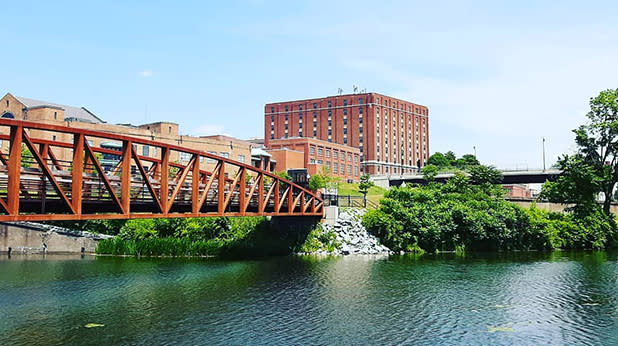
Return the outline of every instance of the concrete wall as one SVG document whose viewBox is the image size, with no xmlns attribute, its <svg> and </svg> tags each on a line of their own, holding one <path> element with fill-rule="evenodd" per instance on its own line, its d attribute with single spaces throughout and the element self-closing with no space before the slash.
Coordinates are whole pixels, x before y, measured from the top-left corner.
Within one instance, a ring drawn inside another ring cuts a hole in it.
<svg viewBox="0 0 618 346">
<path fill-rule="evenodd" d="M 13 253 L 80 253 L 83 247 L 85 252 L 90 253 L 94 252 L 98 241 L 97 237 L 91 236 L 87 237 L 78 235 L 84 232 L 76 232 L 76 234 L 63 233 L 59 233 L 50 229 L 40 228 L 16 224 L 4 223 L 0 223 L 0 252 L 8 252 L 9 246 Z"/>
<path fill-rule="evenodd" d="M 560 204 L 556 203 L 542 202 L 536 202 L 536 206 L 538 209 L 556 212 L 563 212 L 565 208 L 569 205 Z M 532 201 L 520 201 L 512 200 L 510 201 L 522 207 L 527 208 L 531 207 Z M 612 204 L 610 208 L 610 212 L 614 214 L 618 215 L 618 204 Z"/>
</svg>

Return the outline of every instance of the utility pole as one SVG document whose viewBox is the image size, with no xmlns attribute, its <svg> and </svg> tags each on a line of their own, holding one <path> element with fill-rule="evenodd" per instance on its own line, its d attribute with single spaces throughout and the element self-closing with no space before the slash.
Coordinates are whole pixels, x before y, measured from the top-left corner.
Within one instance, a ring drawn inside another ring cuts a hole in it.
<svg viewBox="0 0 618 346">
<path fill-rule="evenodd" d="M 545 139 L 543 136 L 542 141 L 542 145 L 543 161 L 543 172 L 547 171 L 546 170 L 545 149 Z"/>
</svg>

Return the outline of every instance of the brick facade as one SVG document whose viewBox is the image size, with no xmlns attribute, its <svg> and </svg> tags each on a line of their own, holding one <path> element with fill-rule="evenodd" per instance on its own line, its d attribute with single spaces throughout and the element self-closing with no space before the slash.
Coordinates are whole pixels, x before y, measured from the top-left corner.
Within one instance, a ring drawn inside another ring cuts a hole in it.
<svg viewBox="0 0 618 346">
<path fill-rule="evenodd" d="M 304 166 L 300 167 L 284 166 L 277 162 L 277 170 L 284 170 L 296 168 L 307 168 L 307 172 L 310 176 L 321 172 L 324 167 L 330 171 L 331 175 L 341 178 L 344 181 L 359 181 L 361 173 L 360 170 L 361 164 L 360 160 L 361 154 L 359 149 L 354 147 L 311 138 L 294 138 L 271 140 L 269 142 L 269 149 L 271 152 L 285 148 L 304 153 Z"/>
<path fill-rule="evenodd" d="M 199 137 L 180 135 L 178 124 L 167 122 L 159 122 L 135 126 L 126 124 L 122 125 L 117 125 L 105 123 L 92 123 L 65 119 L 65 111 L 61 105 L 42 105 L 28 108 L 9 92 L 0 101 L 0 116 L 7 117 L 8 113 L 16 119 L 107 132 L 136 137 L 164 143 L 177 145 L 192 149 L 195 149 L 251 164 L 251 143 L 227 136 L 209 136 Z M 46 138 L 53 141 L 70 142 L 74 139 L 71 134 L 50 133 L 45 132 L 37 134 L 37 138 Z M 135 146 L 139 155 L 154 157 L 158 157 L 162 154 L 157 148 L 140 145 Z M 186 164 L 190 160 L 189 156 L 180 155 L 177 151 L 170 154 L 170 161 Z M 92 146 L 99 147 L 108 145 L 117 146 L 122 145 L 105 139 L 92 138 Z M 54 153 L 59 160 L 69 161 L 72 155 L 69 150 L 59 150 Z M 210 170 L 214 168 L 215 163 L 209 160 L 204 160 L 201 164 L 202 169 Z M 0 151 L 7 153 L 9 148 L 8 141 L 0 141 Z M 0 128 L 0 133 L 8 135 L 8 128 Z"/>
<path fill-rule="evenodd" d="M 416 171 L 419 165 L 423 166 L 429 154 L 429 136 L 428 111 L 427 107 L 376 93 L 364 93 L 343 95 L 312 99 L 271 103 L 265 105 L 264 114 L 264 137 L 266 147 L 270 147 L 270 143 L 277 140 L 295 137 L 307 137 L 358 148 L 361 152 L 361 171 L 374 174 L 406 173 Z"/>
</svg>

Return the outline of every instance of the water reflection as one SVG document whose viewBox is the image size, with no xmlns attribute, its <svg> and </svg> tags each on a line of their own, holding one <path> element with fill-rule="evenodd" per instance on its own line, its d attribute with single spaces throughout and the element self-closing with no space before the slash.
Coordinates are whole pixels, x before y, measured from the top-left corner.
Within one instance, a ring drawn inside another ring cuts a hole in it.
<svg viewBox="0 0 618 346">
<path fill-rule="evenodd" d="M 16 256 L 0 259 L 0 345 L 108 344 L 412 344 L 618 344 L 618 301 L 616 252 L 581 252 L 576 253 L 525 253 L 457 256 L 453 255 L 409 256 L 288 257 L 253 261 L 224 261 L 212 259 L 148 259 L 80 256 Z M 86 323 L 101 323 L 103 327 L 85 328 Z"/>
</svg>

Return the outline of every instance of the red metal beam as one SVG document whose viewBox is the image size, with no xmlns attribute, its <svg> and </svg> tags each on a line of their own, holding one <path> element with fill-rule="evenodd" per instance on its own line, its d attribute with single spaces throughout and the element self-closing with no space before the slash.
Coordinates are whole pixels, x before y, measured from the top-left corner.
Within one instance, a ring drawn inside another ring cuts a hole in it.
<svg viewBox="0 0 618 346">
<path fill-rule="evenodd" d="M 84 144 L 85 140 L 83 134 L 75 134 L 74 137 L 73 156 L 72 165 L 72 184 L 71 201 L 73 209 L 76 214 L 81 214 L 82 210 L 83 173 L 84 167 Z M 42 158 L 42 163 L 47 169 L 47 161 Z"/>
<path fill-rule="evenodd" d="M 10 138 L 9 161 L 8 169 L 7 204 L 8 210 L 11 215 L 17 215 L 19 212 L 19 198 L 20 178 L 21 156 L 21 152 L 23 127 L 19 126 L 11 126 L 10 131 Z"/>
<path fill-rule="evenodd" d="M 93 163 L 97 172 L 108 192 L 114 202 L 116 207 L 124 214 L 124 212 L 122 208 L 122 204 L 115 192 L 101 165 L 94 155 L 94 153 L 87 142 L 85 141 L 84 146 L 86 150 L 86 154 L 90 159 Z"/>
<path fill-rule="evenodd" d="M 4 208 L 10 215 L 0 215 L 0 220 L 85 219 L 202 216 L 278 215 L 306 214 L 309 206 L 311 215 L 322 214 L 322 204 L 320 199 L 312 193 L 288 181 L 283 180 L 269 172 L 226 158 L 178 146 L 115 134 L 37 123 L 0 119 L 0 126 L 11 127 L 11 136 L 0 135 L 0 139 L 8 137 L 11 142 L 11 153 L 6 161 L 9 180 L 7 188 L 8 197 L 7 204 L 0 200 L 0 208 Z M 33 198 L 27 193 L 19 194 L 20 187 L 31 190 L 32 184 L 42 174 L 48 179 L 58 194 L 73 214 L 20 214 L 20 198 Z M 90 191 L 92 177 L 82 175 L 86 164 L 90 162 L 121 214 L 81 214 L 85 195 L 91 204 L 96 196 L 82 190 Z M 138 188 L 140 192 L 132 197 L 138 201 L 142 197 L 141 192 L 146 187 L 160 208 L 152 213 L 143 214 L 131 212 L 131 163 L 133 159 L 144 180 Z M 121 177 L 113 184 L 119 184 L 121 198 L 116 194 L 114 188 L 95 156 L 94 152 L 115 155 L 121 159 L 118 165 Z M 24 139 L 41 169 L 41 173 L 30 171 L 20 173 L 21 144 Z M 73 134 L 71 143 L 27 137 L 26 129 L 43 130 L 33 132 L 57 132 Z M 100 148 L 90 148 L 85 136 L 103 139 L 108 139 L 123 143 L 123 151 Z M 200 213 L 216 177 L 217 181 L 216 193 L 217 212 Z M 161 149 L 161 159 L 138 155 L 132 144 L 150 145 Z M 190 201 L 183 197 L 184 208 L 190 207 L 190 213 L 169 213 L 176 198 L 181 192 L 190 191 Z M 172 152 L 190 153 L 192 158 L 188 165 L 168 162 Z M 52 146 L 72 151 L 72 162 L 61 162 L 53 155 Z M 72 178 L 70 202 L 55 177 Z M 201 171 L 200 162 L 203 158 L 217 160 L 217 165 L 213 172 Z M 170 191 L 169 167 L 179 168 L 175 187 Z M 60 171 L 72 165 L 72 172 L 53 174 L 49 168 L 49 159 Z M 234 180 L 225 177 L 226 165 L 234 166 L 238 173 Z M 237 186 L 239 207 L 226 212 L 236 193 Z M 274 181 L 264 197 L 264 177 L 269 177 Z M 150 179 L 153 173 L 159 180 L 159 191 Z M 247 212 L 253 201 L 257 204 L 257 213 Z M 143 166 L 144 161 L 153 163 L 148 171 Z M 287 186 L 284 193 L 280 194 L 280 184 Z M 272 197 L 273 210 L 266 213 Z M 190 185 L 185 183 L 190 172 L 192 177 Z M 33 149 L 35 143 L 39 145 L 40 152 Z M 280 210 L 287 203 L 287 211 Z M 253 199 L 257 189 L 257 200 Z M 249 174 L 254 178 L 247 180 Z"/>
<path fill-rule="evenodd" d="M 159 199 L 155 190 L 150 180 L 150 176 L 148 172 L 146 172 L 141 162 L 138 157 L 137 153 L 133 147 L 131 147 L 131 151 L 132 157 L 139 171 L 143 178 L 148 190 L 159 209 L 159 212 L 164 212 L 161 203 L 160 199 Z M 153 170 L 152 166 L 149 172 Z"/>
</svg>

